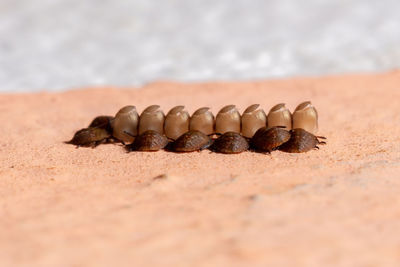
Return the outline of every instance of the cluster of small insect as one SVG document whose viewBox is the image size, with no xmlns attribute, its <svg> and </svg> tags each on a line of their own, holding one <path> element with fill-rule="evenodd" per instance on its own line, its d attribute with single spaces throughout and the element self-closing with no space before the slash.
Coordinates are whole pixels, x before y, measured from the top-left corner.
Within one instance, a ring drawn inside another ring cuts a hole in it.
<svg viewBox="0 0 400 267">
<path fill-rule="evenodd" d="M 293 114 L 287 109 L 283 103 L 275 105 L 267 114 L 261 109 L 259 104 L 250 105 L 241 116 L 235 105 L 229 105 L 222 108 L 215 117 L 207 107 L 200 108 L 190 116 L 183 106 L 177 106 L 171 109 L 165 116 L 158 105 L 149 106 L 139 115 L 134 106 L 125 106 L 118 111 L 115 116 L 99 116 L 94 119 L 87 128 L 77 131 L 72 139 L 66 143 L 78 146 L 95 147 L 100 144 L 120 142 L 126 146 L 127 151 L 157 151 L 163 149 L 176 152 L 188 152 L 199 151 L 207 148 L 215 152 L 229 154 L 240 153 L 247 150 L 251 150 L 264 153 L 269 153 L 278 149 L 285 152 L 296 153 L 306 152 L 313 149 L 319 149 L 318 144 L 325 144 L 324 137 L 315 135 L 318 129 L 318 115 L 316 110 L 309 100 L 298 105 Z"/>
</svg>

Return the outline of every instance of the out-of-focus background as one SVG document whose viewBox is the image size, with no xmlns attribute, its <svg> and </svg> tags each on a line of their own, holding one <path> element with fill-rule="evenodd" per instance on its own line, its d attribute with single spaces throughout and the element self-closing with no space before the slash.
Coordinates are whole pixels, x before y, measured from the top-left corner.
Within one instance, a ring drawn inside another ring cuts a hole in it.
<svg viewBox="0 0 400 267">
<path fill-rule="evenodd" d="M 0 0 L 0 91 L 6 92 L 52 90 L 61 90 L 89 85 L 136 86 L 156 80 L 198 81 L 219 80 L 244 80 L 303 75 L 315 75 L 370 71 L 382 71 L 400 67 L 400 0 L 303 0 L 191 0 L 85 0 Z"/>
</svg>

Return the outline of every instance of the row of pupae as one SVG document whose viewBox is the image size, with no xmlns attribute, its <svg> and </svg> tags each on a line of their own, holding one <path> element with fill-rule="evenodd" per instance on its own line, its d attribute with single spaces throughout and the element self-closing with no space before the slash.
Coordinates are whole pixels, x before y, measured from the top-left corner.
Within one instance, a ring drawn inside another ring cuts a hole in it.
<svg viewBox="0 0 400 267">
<path fill-rule="evenodd" d="M 190 116 L 183 106 L 177 106 L 173 108 L 165 115 L 158 105 L 149 106 L 139 115 L 134 106 L 125 106 L 118 111 L 115 116 L 97 116 L 88 127 L 77 131 L 72 139 L 66 143 L 82 146 L 94 147 L 103 143 L 120 142 L 126 145 L 128 151 L 156 151 L 162 149 L 178 152 L 188 152 L 197 151 L 209 148 L 213 151 L 223 153 L 239 153 L 250 149 L 259 152 L 270 152 L 277 149 L 288 152 L 305 152 L 318 147 L 318 144 L 326 144 L 318 139 L 325 137 L 315 136 L 318 129 L 318 114 L 311 102 L 307 101 L 298 105 L 293 114 L 282 104 L 278 104 L 271 108 L 267 115 L 261 108 L 259 104 L 250 105 L 241 116 L 235 105 L 227 105 L 220 110 L 215 117 L 207 107 L 200 108 Z"/>
</svg>

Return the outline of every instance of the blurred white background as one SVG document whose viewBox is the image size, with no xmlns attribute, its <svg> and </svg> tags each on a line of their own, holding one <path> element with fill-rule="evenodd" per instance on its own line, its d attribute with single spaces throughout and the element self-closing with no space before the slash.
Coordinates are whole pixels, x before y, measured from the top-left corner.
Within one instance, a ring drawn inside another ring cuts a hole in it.
<svg viewBox="0 0 400 267">
<path fill-rule="evenodd" d="M 184 0 L 4 0 L 0 0 L 0 91 L 22 91 L 59 90 L 90 85 L 134 86 L 157 80 L 199 81 L 218 80 L 244 80 L 303 75 L 314 75 L 369 71 L 382 71 L 400 67 L 400 0 Z"/>
</svg>

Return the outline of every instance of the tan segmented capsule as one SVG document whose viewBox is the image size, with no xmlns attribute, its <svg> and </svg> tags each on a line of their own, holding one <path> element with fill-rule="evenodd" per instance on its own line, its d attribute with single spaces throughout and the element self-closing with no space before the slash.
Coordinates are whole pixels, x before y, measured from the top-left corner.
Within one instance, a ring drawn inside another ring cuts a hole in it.
<svg viewBox="0 0 400 267">
<path fill-rule="evenodd" d="M 164 124 L 164 132 L 167 137 L 171 139 L 175 140 L 180 136 L 185 133 L 189 131 L 189 116 L 188 112 L 184 110 L 184 106 L 176 106 L 170 110 L 166 116 Z"/>
<path fill-rule="evenodd" d="M 218 112 L 218 113 L 216 117 L 215 126 L 215 132 L 218 133 L 223 134 L 226 132 L 235 132 L 240 133 L 241 129 L 241 119 L 240 114 L 235 105 L 228 105 L 224 107 Z"/>
<path fill-rule="evenodd" d="M 316 134 L 318 130 L 318 116 L 317 111 L 310 101 L 306 101 L 298 105 L 295 110 L 293 114 L 293 129 L 300 128 L 305 130 L 313 134 Z"/>
<path fill-rule="evenodd" d="M 149 130 L 153 130 L 158 132 L 163 135 L 163 129 L 165 116 L 163 112 L 160 110 L 160 106 L 158 105 L 152 105 L 143 110 L 143 111 L 140 116 L 139 123 L 139 127 L 138 134 L 141 134 Z"/>
<path fill-rule="evenodd" d="M 263 109 L 259 109 L 260 104 L 254 104 L 250 106 L 243 112 L 241 119 L 242 126 L 242 135 L 249 138 L 253 137 L 253 136 L 257 130 L 261 128 L 266 126 L 267 122 L 267 117 Z"/>
<path fill-rule="evenodd" d="M 210 112 L 208 107 L 202 107 L 194 112 L 191 117 L 190 119 L 189 130 L 192 131 L 199 131 L 207 135 L 213 134 L 214 132 L 214 123 L 215 125 L 214 115 Z"/>
<path fill-rule="evenodd" d="M 291 130 L 292 128 L 292 116 L 289 110 L 289 109 L 286 108 L 284 103 L 280 103 L 271 108 L 271 109 L 268 114 L 267 118 L 268 122 L 268 127 L 284 126 L 287 130 Z"/>
<path fill-rule="evenodd" d="M 129 143 L 133 142 L 135 136 L 137 135 L 138 131 L 139 116 L 136 110 L 136 106 L 130 106 L 130 105 L 122 108 L 117 112 L 114 119 L 111 124 L 113 129 L 113 136 L 119 140 L 123 142 Z"/>
</svg>

